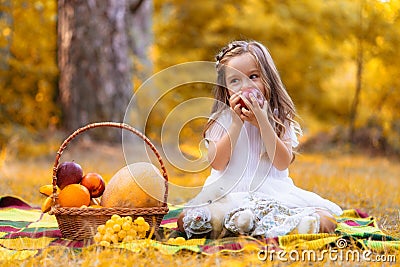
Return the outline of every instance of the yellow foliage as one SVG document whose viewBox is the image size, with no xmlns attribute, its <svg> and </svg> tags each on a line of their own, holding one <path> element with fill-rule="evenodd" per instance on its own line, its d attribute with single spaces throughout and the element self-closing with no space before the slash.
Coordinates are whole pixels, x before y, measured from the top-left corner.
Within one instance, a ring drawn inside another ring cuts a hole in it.
<svg viewBox="0 0 400 267">
<path fill-rule="evenodd" d="M 400 85 L 396 78 L 400 75 L 400 68 L 396 60 L 399 56 L 400 28 L 398 17 L 399 1 L 363 1 L 362 10 L 358 1 L 264 1 L 253 0 L 236 2 L 228 1 L 207 1 L 189 2 L 174 0 L 165 1 L 155 0 L 153 21 L 154 41 L 148 52 L 156 72 L 175 64 L 195 60 L 214 61 L 214 56 L 223 45 L 234 39 L 258 39 L 269 48 L 284 82 L 300 113 L 315 117 L 316 125 L 306 125 L 317 130 L 320 125 L 335 124 L 348 125 L 350 104 L 353 99 L 355 90 L 357 38 L 362 38 L 364 61 L 362 88 L 357 127 L 367 126 L 371 116 L 378 110 L 378 124 L 385 129 L 383 134 L 391 146 L 396 147 L 396 138 L 399 134 L 400 115 L 396 112 L 399 102 L 397 97 Z M 56 29 L 57 1 L 49 0 L 35 1 L 15 0 L 2 3 L 0 25 L 0 107 L 0 124 L 0 148 L 12 138 L 18 137 L 21 128 L 31 134 L 37 131 L 45 131 L 58 125 L 60 121 L 60 112 L 57 102 L 57 33 Z M 165 98 L 157 105 L 165 115 L 178 103 L 194 97 L 192 87 L 186 90 L 174 91 L 173 98 Z M 152 130 L 157 131 L 161 127 L 164 117 L 155 113 L 149 119 Z M 136 76 L 132 77 L 136 90 L 147 77 Z M 138 72 L 142 72 L 145 67 L 133 56 L 133 64 Z M 148 93 L 149 99 L 141 99 L 137 106 L 154 104 Z M 209 96 L 210 88 L 204 88 L 202 96 Z M 364 28 L 359 28 L 361 9 Z M 157 137 L 157 132 L 148 133 Z M 157 91 L 158 85 L 150 89 Z M 178 77 L 171 77 L 167 80 L 173 80 Z"/>
<path fill-rule="evenodd" d="M 50 0 L 33 2 L 20 0 L 8 1 L 4 8 L 0 22 L 1 27 L 0 38 L 1 59 L 0 66 L 0 92 L 2 96 L 0 100 L 1 109 L 0 114 L 0 122 L 3 126 L 0 132 L 0 147 L 6 143 L 15 133 L 10 134 L 7 128 L 12 128 L 18 125 L 25 127 L 31 131 L 45 130 L 54 125 L 54 120 L 48 119 L 57 116 L 59 112 L 55 102 L 56 98 L 57 80 L 58 71 L 56 61 L 56 14 L 57 6 L 55 1 Z"/>
<path fill-rule="evenodd" d="M 370 132 L 375 130 L 368 127 L 372 116 L 378 127 L 385 129 L 382 138 L 386 140 L 396 153 L 400 153 L 400 148 L 394 137 L 399 135 L 400 113 L 396 112 L 399 102 L 396 96 L 400 91 L 400 85 L 397 78 L 400 74 L 400 68 L 395 59 L 399 58 L 400 28 L 398 17 L 399 1 L 302 1 L 261 1 L 253 0 L 232 3 L 228 1 L 205 1 L 194 4 L 175 0 L 167 1 L 155 1 L 155 43 L 152 49 L 152 55 L 157 70 L 186 61 L 199 60 L 215 61 L 213 57 L 223 45 L 234 39 L 254 39 L 263 42 L 269 49 L 281 75 L 284 83 L 295 103 L 301 116 L 314 117 L 304 122 L 306 127 L 314 132 L 337 126 L 347 127 L 350 119 L 350 107 L 355 94 L 357 67 L 356 57 L 359 44 L 363 47 L 362 85 L 359 105 L 357 109 L 356 126 Z M 149 117 L 154 131 L 163 122 L 162 118 Z M 173 100 L 163 99 L 162 104 L 169 107 L 174 106 Z M 192 92 L 188 90 L 184 92 L 174 92 L 184 99 Z M 392 110 L 387 117 L 388 110 Z"/>
</svg>

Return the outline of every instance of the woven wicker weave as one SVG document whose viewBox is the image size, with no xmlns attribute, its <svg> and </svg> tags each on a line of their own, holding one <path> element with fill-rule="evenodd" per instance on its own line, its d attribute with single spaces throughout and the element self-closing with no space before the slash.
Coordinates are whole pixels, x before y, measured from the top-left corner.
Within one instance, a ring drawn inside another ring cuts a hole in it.
<svg viewBox="0 0 400 267">
<path fill-rule="evenodd" d="M 91 123 L 80 128 L 71 134 L 62 144 L 57 152 L 55 161 L 53 167 L 53 202 L 49 214 L 55 215 L 61 232 L 63 237 L 74 240 L 80 240 L 89 239 L 93 237 L 97 231 L 98 226 L 105 223 L 112 215 L 116 214 L 122 216 L 130 216 L 134 219 L 140 216 L 144 218 L 147 223 L 157 231 L 164 215 L 168 213 L 167 199 L 168 195 L 168 177 L 165 166 L 159 153 L 155 147 L 147 137 L 134 128 L 124 123 L 107 122 Z M 141 208 L 93 208 L 59 207 L 56 203 L 58 197 L 56 193 L 57 189 L 57 179 L 56 175 L 62 153 L 70 142 L 78 135 L 91 129 L 100 127 L 113 127 L 127 130 L 133 133 L 142 139 L 149 146 L 156 156 L 161 166 L 161 172 L 164 178 L 166 190 L 164 196 L 163 204 L 161 207 Z"/>
</svg>

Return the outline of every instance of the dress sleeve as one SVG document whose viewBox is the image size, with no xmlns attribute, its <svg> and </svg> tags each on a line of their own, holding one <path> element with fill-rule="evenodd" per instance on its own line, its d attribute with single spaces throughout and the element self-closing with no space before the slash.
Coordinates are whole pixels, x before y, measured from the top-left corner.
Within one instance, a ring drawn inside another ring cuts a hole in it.
<svg viewBox="0 0 400 267">
<path fill-rule="evenodd" d="M 224 133 L 226 133 L 229 126 L 231 122 L 229 111 L 223 111 L 215 120 L 215 121 L 206 132 L 205 134 L 206 146 L 208 149 L 208 145 L 210 141 L 216 142 L 221 139 Z M 213 119 L 213 117 L 210 118 Z"/>
<path fill-rule="evenodd" d="M 294 148 L 298 146 L 299 144 L 299 142 L 296 133 L 293 123 L 285 123 L 286 131 L 283 138 L 283 141 L 287 142 L 291 142 L 291 146 Z"/>
</svg>

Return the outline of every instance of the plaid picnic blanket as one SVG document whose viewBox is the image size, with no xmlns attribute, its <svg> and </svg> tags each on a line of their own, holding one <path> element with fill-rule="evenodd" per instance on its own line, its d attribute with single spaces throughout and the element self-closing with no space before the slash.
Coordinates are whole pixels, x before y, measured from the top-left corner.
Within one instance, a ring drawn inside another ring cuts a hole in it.
<svg viewBox="0 0 400 267">
<path fill-rule="evenodd" d="M 345 210 L 343 215 L 337 218 L 339 223 L 335 234 L 295 234 L 266 239 L 257 239 L 250 237 L 223 238 L 218 240 L 200 239 L 191 239 L 178 244 L 167 241 L 163 242 L 150 239 L 112 245 L 115 247 L 135 251 L 141 246 L 142 241 L 165 254 L 173 254 L 185 250 L 208 255 L 223 252 L 238 252 L 246 250 L 260 250 L 265 249 L 266 245 L 273 245 L 277 249 L 287 250 L 296 249 L 318 250 L 331 246 L 338 246 L 338 240 L 355 244 L 361 249 L 367 249 L 377 252 L 385 252 L 392 250 L 400 250 L 400 238 L 393 237 L 385 234 L 378 226 L 374 218 L 356 209 Z M 78 250 L 95 245 L 92 241 L 73 241 L 62 238 L 55 216 L 44 213 L 37 207 L 33 207 L 20 198 L 13 196 L 2 196 L 0 200 L 0 260 L 21 260 L 33 257 L 46 248 L 54 246 L 64 246 Z M 176 226 L 177 217 L 183 208 L 177 207 L 170 207 L 170 211 L 164 218 L 161 224 L 161 229 L 171 233 Z"/>
</svg>

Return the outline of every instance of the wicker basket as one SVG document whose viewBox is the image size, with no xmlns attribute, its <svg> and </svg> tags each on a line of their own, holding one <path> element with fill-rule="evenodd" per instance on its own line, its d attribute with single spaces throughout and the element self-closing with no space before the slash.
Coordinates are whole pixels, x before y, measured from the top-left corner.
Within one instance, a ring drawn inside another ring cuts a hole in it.
<svg viewBox="0 0 400 267">
<path fill-rule="evenodd" d="M 140 216 L 144 218 L 147 223 L 157 231 L 164 215 L 168 213 L 167 199 L 168 195 L 168 178 L 165 166 L 159 153 L 155 147 L 147 137 L 134 128 L 124 123 L 106 122 L 99 122 L 86 125 L 72 133 L 61 145 L 57 153 L 53 168 L 53 202 L 49 214 L 56 216 L 59 228 L 64 238 L 75 240 L 91 239 L 96 234 L 98 226 L 104 224 L 112 215 L 117 214 L 121 216 L 130 216 L 134 219 Z M 161 207 L 141 208 L 90 208 L 60 207 L 56 204 L 57 196 L 56 192 L 57 188 L 57 179 L 56 175 L 61 155 L 69 143 L 78 135 L 90 129 L 99 127 L 113 127 L 128 130 L 141 138 L 151 149 L 155 154 L 161 166 L 161 170 L 165 181 L 166 190 L 164 196 L 163 204 Z"/>
</svg>

